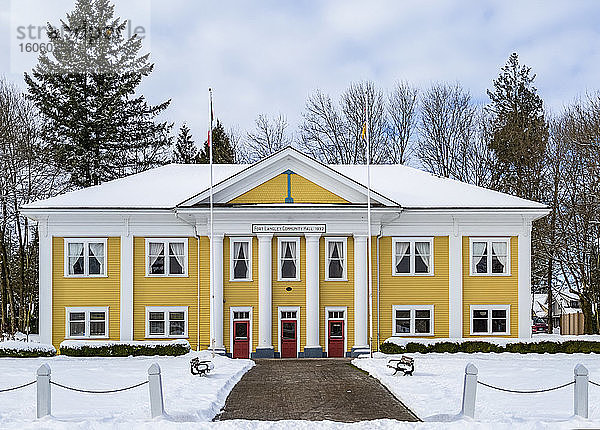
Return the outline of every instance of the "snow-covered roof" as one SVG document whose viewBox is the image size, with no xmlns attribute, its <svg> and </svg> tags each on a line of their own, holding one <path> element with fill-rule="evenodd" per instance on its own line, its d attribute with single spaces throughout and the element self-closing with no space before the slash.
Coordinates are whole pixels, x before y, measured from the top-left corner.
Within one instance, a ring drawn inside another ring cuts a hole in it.
<svg viewBox="0 0 600 430">
<path fill-rule="evenodd" d="M 67 193 L 48 199 L 26 204 L 23 209 L 116 208 L 129 209 L 143 208 L 152 209 L 168 209 L 173 208 L 209 188 L 210 180 L 210 165 L 202 164 L 185 165 L 171 164 L 109 182 L 103 184 Z M 371 170 L 371 187 L 373 191 L 396 203 L 403 208 L 443 208 L 530 209 L 545 210 L 545 205 L 487 189 L 434 175 L 417 169 L 402 165 L 372 165 Z M 325 174 L 332 176 L 342 175 L 364 189 L 367 182 L 367 171 L 365 165 L 334 165 L 324 166 L 289 147 L 282 151 L 287 156 L 302 158 L 318 167 Z M 241 164 L 220 164 L 214 166 L 214 184 L 217 184 L 247 169 L 254 169 L 269 161 L 271 157 L 253 165 Z"/>
</svg>

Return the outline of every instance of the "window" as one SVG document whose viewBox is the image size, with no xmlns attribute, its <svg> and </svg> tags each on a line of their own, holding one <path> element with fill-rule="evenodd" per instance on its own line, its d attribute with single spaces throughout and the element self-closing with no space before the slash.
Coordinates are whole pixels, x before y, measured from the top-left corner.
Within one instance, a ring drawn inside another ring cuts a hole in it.
<svg viewBox="0 0 600 430">
<path fill-rule="evenodd" d="M 146 338 L 184 338 L 188 336 L 187 329 L 188 324 L 187 317 L 188 311 L 187 306 L 181 306 L 177 307 L 146 307 Z"/>
<path fill-rule="evenodd" d="M 326 280 L 347 280 L 346 267 L 346 238 L 325 238 L 326 264 Z"/>
<path fill-rule="evenodd" d="M 510 239 L 506 238 L 500 239 L 487 239 L 471 238 L 471 275 L 505 275 L 510 274 L 509 259 L 509 247 Z"/>
<path fill-rule="evenodd" d="M 251 267 L 252 255 L 252 238 L 230 238 L 230 280 L 243 281 L 251 281 L 252 279 L 251 273 L 252 273 Z"/>
<path fill-rule="evenodd" d="M 297 319 L 297 312 L 295 311 L 281 311 L 281 319 Z"/>
<path fill-rule="evenodd" d="M 108 307 L 79 307 L 75 308 L 66 308 L 66 338 L 108 338 Z"/>
<path fill-rule="evenodd" d="M 146 259 L 147 263 L 146 272 L 147 276 L 187 276 L 187 239 L 146 239 Z"/>
<path fill-rule="evenodd" d="M 280 237 L 278 240 L 278 253 L 279 259 L 278 274 L 279 280 L 296 281 L 300 281 L 299 270 L 299 262 L 300 242 L 300 238 L 286 238 Z"/>
<path fill-rule="evenodd" d="M 65 239 L 65 276 L 70 277 L 101 277 L 106 276 L 106 249 L 107 239 Z"/>
<path fill-rule="evenodd" d="M 431 336 L 434 334 L 433 321 L 434 314 L 432 305 L 404 306 L 398 305 L 393 307 L 393 336 Z"/>
<path fill-rule="evenodd" d="M 502 335 L 506 335 L 510 334 L 510 305 L 479 305 L 470 307 L 471 317 L 471 335 L 491 335 L 495 334 Z"/>
<path fill-rule="evenodd" d="M 329 311 L 328 314 L 328 318 L 331 319 L 344 319 L 344 311 Z"/>
<path fill-rule="evenodd" d="M 250 317 L 250 312 L 248 311 L 237 311 L 233 312 L 233 319 L 236 320 L 248 320 Z"/>
<path fill-rule="evenodd" d="M 394 276 L 411 275 L 433 275 L 433 238 L 393 238 L 392 243 L 392 272 Z"/>
</svg>

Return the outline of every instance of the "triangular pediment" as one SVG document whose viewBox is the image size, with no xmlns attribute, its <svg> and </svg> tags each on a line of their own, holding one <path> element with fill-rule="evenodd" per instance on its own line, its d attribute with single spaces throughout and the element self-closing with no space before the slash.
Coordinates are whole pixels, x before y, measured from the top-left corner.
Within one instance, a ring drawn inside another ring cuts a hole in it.
<svg viewBox="0 0 600 430">
<path fill-rule="evenodd" d="M 342 205 L 367 203 L 367 191 L 365 186 L 289 147 L 273 155 L 216 184 L 213 188 L 213 200 L 215 204 L 255 205 L 268 204 L 325 204 Z M 195 196 L 180 204 L 179 207 L 188 207 L 208 204 L 211 191 L 205 190 Z M 394 202 L 377 193 L 371 193 L 372 204 L 388 206 L 398 206 Z"/>
</svg>

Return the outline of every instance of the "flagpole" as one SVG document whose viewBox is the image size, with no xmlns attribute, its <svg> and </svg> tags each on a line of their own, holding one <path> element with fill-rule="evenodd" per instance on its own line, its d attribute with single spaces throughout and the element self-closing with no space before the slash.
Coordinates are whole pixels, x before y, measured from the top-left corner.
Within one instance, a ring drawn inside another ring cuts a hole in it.
<svg viewBox="0 0 600 430">
<path fill-rule="evenodd" d="M 213 205 L 213 148 L 212 141 L 213 119 L 212 89 L 209 87 L 209 125 L 208 140 L 209 154 L 210 176 L 209 208 L 210 218 L 210 295 L 211 293 L 210 301 L 211 315 L 212 319 L 211 324 L 211 343 L 212 355 L 214 358 L 215 352 L 215 322 L 214 289 L 214 243 L 213 238 L 214 228 Z"/>
<path fill-rule="evenodd" d="M 366 140 L 367 146 L 366 150 L 367 174 L 367 211 L 368 233 L 367 244 L 368 248 L 367 252 L 368 260 L 368 287 L 369 333 L 369 344 L 370 356 L 372 357 L 373 322 L 372 313 L 372 306 L 373 302 L 372 293 L 372 248 L 371 225 L 371 187 L 370 164 L 370 145 L 368 105 L 368 95 L 365 91 L 365 101 L 366 105 L 365 108 Z"/>
</svg>

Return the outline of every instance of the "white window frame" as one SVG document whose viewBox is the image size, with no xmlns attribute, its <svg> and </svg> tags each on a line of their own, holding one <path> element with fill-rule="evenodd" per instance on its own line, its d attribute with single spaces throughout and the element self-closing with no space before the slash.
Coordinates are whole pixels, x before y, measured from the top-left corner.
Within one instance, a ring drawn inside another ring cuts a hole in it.
<svg viewBox="0 0 600 430">
<path fill-rule="evenodd" d="M 392 332 L 394 337 L 403 337 L 407 336 L 416 337 L 425 337 L 434 336 L 435 330 L 434 324 L 435 320 L 434 305 L 392 305 Z M 430 331 L 427 333 L 415 333 L 415 316 L 417 310 L 430 310 Z M 396 333 L 396 310 L 405 311 L 410 311 L 410 333 Z"/>
<path fill-rule="evenodd" d="M 325 281 L 348 281 L 347 265 L 348 267 L 348 256 L 347 237 L 325 237 Z M 329 242 L 343 242 L 343 274 L 342 278 L 329 278 Z"/>
<path fill-rule="evenodd" d="M 505 336 L 511 334 L 510 321 L 510 305 L 470 305 L 469 316 L 470 331 L 470 335 L 477 336 Z M 488 310 L 488 332 L 473 332 L 473 310 Z M 506 310 L 506 332 L 492 332 L 492 310 Z"/>
<path fill-rule="evenodd" d="M 65 307 L 65 339 L 109 339 L 109 306 L 99 307 L 85 306 L 87 307 Z M 90 336 L 90 312 L 105 312 L 105 335 L 99 336 Z M 85 313 L 85 331 L 86 335 L 82 336 L 70 336 L 70 313 Z"/>
<path fill-rule="evenodd" d="M 108 277 L 108 272 L 107 268 L 108 262 L 108 256 L 107 237 L 102 238 L 64 238 L 64 278 L 97 278 Z M 69 262 L 68 245 L 71 243 L 83 243 L 84 247 L 84 274 L 69 274 Z M 103 243 L 104 249 L 104 257 L 103 274 L 89 274 L 89 243 Z"/>
<path fill-rule="evenodd" d="M 145 238 L 145 277 L 188 277 L 188 266 L 189 262 L 188 245 L 188 238 Z M 164 262 L 165 274 L 154 274 L 150 273 L 150 258 L 149 254 L 150 248 L 150 243 L 162 243 L 164 252 L 165 264 Z M 183 274 L 169 274 L 170 268 L 169 243 L 183 243 L 184 247 L 184 255 Z"/>
<path fill-rule="evenodd" d="M 229 256 L 230 264 L 230 282 L 252 282 L 252 253 L 253 237 L 229 237 L 230 247 L 230 252 Z M 234 278 L 234 242 L 248 242 L 248 278 Z"/>
<path fill-rule="evenodd" d="M 392 268 L 392 276 L 435 276 L 434 261 L 434 237 L 393 237 L 392 240 L 391 260 Z M 426 242 L 430 244 L 430 261 L 429 272 L 425 273 L 415 273 L 416 242 Z M 409 263 L 410 269 L 408 273 L 396 273 L 396 242 L 409 242 L 410 261 Z"/>
<path fill-rule="evenodd" d="M 277 238 L 277 250 L 278 272 L 278 281 L 300 281 L 300 237 L 288 237 L 282 236 Z M 282 243 L 284 242 L 295 242 L 296 246 L 295 265 L 296 263 L 296 276 L 293 278 L 282 278 L 282 270 L 283 256 L 281 251 Z"/>
<path fill-rule="evenodd" d="M 469 237 L 469 270 L 470 276 L 511 276 L 511 237 Z M 507 263 L 505 267 L 505 273 L 492 273 L 492 242 L 505 242 L 507 246 Z M 487 242 L 488 255 L 487 256 L 487 263 L 488 273 L 478 273 L 474 271 L 473 258 L 473 246 L 474 242 Z"/>
<path fill-rule="evenodd" d="M 300 326 L 301 322 L 300 315 L 300 306 L 278 306 L 278 351 L 281 357 L 281 334 L 282 336 L 281 327 L 281 323 L 282 319 L 281 312 L 296 312 L 296 318 L 284 318 L 284 320 L 296 320 L 296 349 L 297 353 L 296 357 L 298 357 L 300 352 Z"/>
<path fill-rule="evenodd" d="M 145 338 L 149 339 L 168 338 L 178 339 L 185 338 L 189 338 L 189 325 L 188 306 L 145 306 Z M 168 313 L 171 312 L 184 312 L 184 335 L 169 335 L 169 322 Z M 150 327 L 149 316 L 150 312 L 165 312 L 165 334 L 162 335 L 150 334 Z"/>
<path fill-rule="evenodd" d="M 329 318 L 329 311 L 342 311 L 344 316 L 342 319 L 344 322 L 344 357 L 348 350 L 348 338 L 347 334 L 348 328 L 347 320 L 348 320 L 347 310 L 347 306 L 325 306 L 325 340 L 324 338 L 325 346 L 324 344 L 326 356 L 328 355 L 329 333 L 329 321 L 332 320 L 336 321 L 341 319 L 339 318 Z"/>
<path fill-rule="evenodd" d="M 251 357 L 253 348 L 252 337 L 253 315 L 253 307 L 249 306 L 231 306 L 230 309 L 230 341 L 229 343 L 231 355 L 233 356 L 234 338 L 234 321 L 247 321 L 244 319 L 234 319 L 234 312 L 249 312 L 249 328 L 248 326 L 249 334 L 249 339 L 248 337 L 249 345 L 249 357 Z"/>
</svg>

